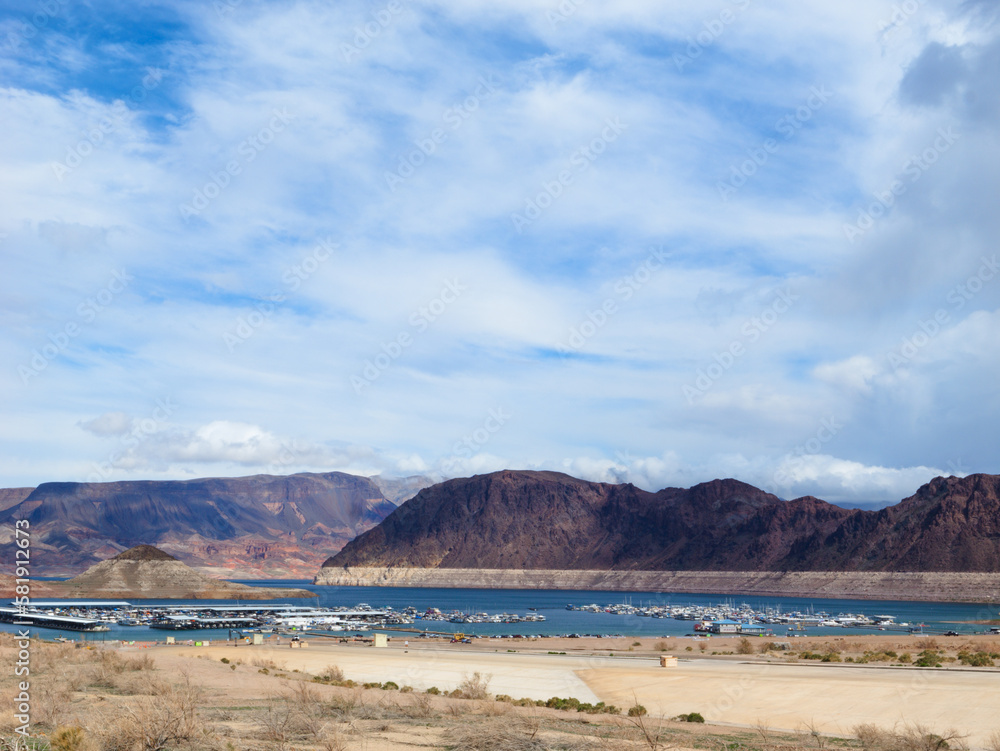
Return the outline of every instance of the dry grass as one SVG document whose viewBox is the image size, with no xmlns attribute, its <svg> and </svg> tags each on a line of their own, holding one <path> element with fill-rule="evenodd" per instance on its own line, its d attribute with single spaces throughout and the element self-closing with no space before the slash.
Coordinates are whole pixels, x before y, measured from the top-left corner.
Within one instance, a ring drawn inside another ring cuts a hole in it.
<svg viewBox="0 0 1000 751">
<path fill-rule="evenodd" d="M 464 699 L 479 700 L 485 700 L 491 698 L 488 688 L 492 676 L 488 675 L 484 676 L 478 672 L 474 672 L 472 676 L 465 676 L 459 684 L 457 689 L 459 697 Z"/>
<path fill-rule="evenodd" d="M 590 744 L 580 739 L 571 737 L 560 738 L 543 737 L 541 733 L 541 724 L 537 717 L 520 717 L 494 718 L 469 724 L 464 724 L 451 729 L 446 736 L 449 741 L 449 747 L 466 751 L 554 751 L 558 750 L 575 751 L 592 748 Z"/>
<path fill-rule="evenodd" d="M 345 676 L 342 669 L 338 666 L 334 665 L 330 665 L 318 676 L 324 680 L 333 683 L 343 683 L 345 680 Z"/>
<path fill-rule="evenodd" d="M 943 735 L 938 735 L 919 725 L 908 725 L 897 727 L 891 730 L 883 729 L 871 724 L 864 724 L 855 727 L 855 735 L 865 751 L 942 751 L 946 749 L 965 748 L 964 737 L 951 730 Z"/>
</svg>

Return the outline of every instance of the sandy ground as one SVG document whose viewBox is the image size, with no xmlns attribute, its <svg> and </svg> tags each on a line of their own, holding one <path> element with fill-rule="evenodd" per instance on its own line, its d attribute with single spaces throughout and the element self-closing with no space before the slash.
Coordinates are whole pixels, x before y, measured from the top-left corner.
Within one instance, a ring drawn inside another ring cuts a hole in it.
<svg viewBox="0 0 1000 751">
<path fill-rule="evenodd" d="M 734 656 L 714 658 L 681 652 L 678 667 L 662 669 L 650 650 L 636 655 L 625 651 L 634 640 L 594 640 L 602 652 L 586 654 L 595 647 L 576 640 L 547 640 L 518 644 L 483 639 L 470 646 L 412 642 L 407 649 L 398 639 L 385 649 L 312 640 L 308 649 L 271 646 L 160 647 L 149 650 L 158 661 L 202 655 L 214 661 L 224 657 L 247 664 L 270 660 L 286 669 L 318 674 L 328 665 L 339 665 L 347 677 L 358 682 L 392 681 L 421 690 L 435 686 L 446 692 L 475 671 L 490 676 L 490 692 L 520 698 L 574 697 L 587 702 L 603 701 L 626 709 L 638 701 L 653 714 L 670 716 L 685 712 L 701 712 L 709 722 L 752 726 L 760 722 L 776 730 L 801 731 L 810 727 L 830 734 L 851 735 L 856 724 L 871 723 L 884 727 L 917 723 L 939 734 L 952 729 L 963 733 L 972 747 L 985 747 L 991 734 L 1000 729 L 1000 673 L 996 670 L 960 668 L 922 669 L 864 665 L 766 662 Z M 546 654 L 562 647 L 574 647 L 579 651 L 566 654 Z M 240 677 L 234 672 L 232 691 L 240 694 Z M 609 657 L 613 641 L 622 654 Z M 713 648 L 724 646 L 724 640 L 715 640 Z"/>
<path fill-rule="evenodd" d="M 1000 706 L 996 672 L 946 670 L 918 670 L 828 665 L 738 663 L 692 658 L 669 670 L 643 662 L 625 668 L 611 667 L 581 670 L 576 673 L 606 702 L 627 706 L 637 701 L 653 713 L 671 715 L 686 711 L 700 711 L 708 721 L 752 725 L 759 722 L 776 729 L 800 730 L 812 727 L 831 734 L 850 735 L 856 724 L 873 723 L 881 727 L 919 723 L 940 734 L 951 728 L 970 734 L 968 741 L 973 746 L 984 746 L 991 733 L 1000 728 L 997 712 Z"/>
</svg>

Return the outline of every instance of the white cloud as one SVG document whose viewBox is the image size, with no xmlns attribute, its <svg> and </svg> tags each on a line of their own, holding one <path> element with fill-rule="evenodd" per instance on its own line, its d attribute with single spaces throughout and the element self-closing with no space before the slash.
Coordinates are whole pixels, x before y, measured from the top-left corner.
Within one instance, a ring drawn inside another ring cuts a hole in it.
<svg viewBox="0 0 1000 751">
<path fill-rule="evenodd" d="M 820 380 L 846 390 L 866 394 L 871 393 L 873 379 L 882 372 L 882 368 L 870 357 L 862 355 L 857 355 L 844 360 L 831 363 L 824 363 L 817 366 L 813 372 L 814 376 Z"/>
<path fill-rule="evenodd" d="M 116 478 L 332 468 L 406 473 L 544 466 L 607 481 L 628 480 L 652 489 L 729 475 L 764 484 L 833 416 L 843 427 L 821 448 L 828 464 L 798 470 L 791 488 L 833 498 L 887 500 L 909 494 L 902 486 L 962 457 L 973 471 L 995 471 L 990 446 L 998 408 L 992 394 L 1000 287 L 991 281 L 957 307 L 949 298 L 994 253 L 1000 155 L 994 136 L 996 26 L 971 20 L 951 3 L 928 1 L 891 34 L 879 31 L 894 9 L 864 2 L 752 4 L 680 70 L 673 59 L 732 2 L 584 4 L 561 23 L 551 21 L 559 3 L 450 1 L 411 4 L 354 59 L 346 61 L 341 47 L 372 14 L 364 4 L 239 5 L 221 18 L 212 5 L 180 7 L 163 45 L 102 39 L 97 49 L 73 27 L 0 59 L 10 83 L 0 94 L 9 121 L 0 150 L 0 230 L 4 264 L 0 300 L 0 386 L 9 396 L 0 430 L 6 485 L 88 477 L 94 464 L 111 467 Z M 960 136 L 854 244 L 843 235 L 848 225 L 952 123 Z M 519 235 L 509 221 L 597 136 L 610 116 L 629 126 Z M 834 93 L 727 202 L 716 187 L 802 105 L 814 85 Z M 745 332 L 781 287 L 793 288 L 800 301 L 753 339 Z M 438 128 L 448 135 L 394 192 L 385 178 Z M 745 350 L 693 404 L 682 390 L 736 343 Z M 456 459 L 455 447 L 499 407 L 513 416 L 490 440 Z M 52 169 L 114 114 L 114 126 L 61 182 Z M 950 319 L 899 367 L 888 361 L 942 307 Z M 350 381 L 402 335 L 410 340 L 359 396 Z M 424 329 L 410 319 L 436 300 L 448 279 L 468 288 Z M 287 281 L 325 236 L 341 245 L 304 278 Z M 947 75 L 927 63 L 937 43 L 955 46 L 963 63 Z M 133 67 L 100 80 L 79 76 L 110 52 Z M 121 267 L 136 280 L 98 309 L 89 307 Z M 269 143 L 247 150 L 277 109 L 294 117 Z M 170 397 L 179 405 L 168 423 L 143 431 L 156 399 Z M 226 183 L 196 217 L 183 218 L 178 207 L 220 182 Z M 670 254 L 641 285 L 629 284 L 653 246 Z M 452 128 L 447 117 L 476 93 L 481 76 L 496 82 Z M 129 93 L 151 68 L 164 74 L 141 102 Z M 32 378 L 20 374 L 47 347 L 58 350 Z M 552 353 L 583 329 L 591 332 L 567 358 Z M 50 66 L 53 49 L 66 51 L 71 67 Z M 231 347 L 224 338 L 242 326 L 250 334 Z"/>
<path fill-rule="evenodd" d="M 124 434 L 131 430 L 132 424 L 132 420 L 131 416 L 123 412 L 107 412 L 91 420 L 79 424 L 81 428 L 97 436 L 119 436 Z"/>
</svg>

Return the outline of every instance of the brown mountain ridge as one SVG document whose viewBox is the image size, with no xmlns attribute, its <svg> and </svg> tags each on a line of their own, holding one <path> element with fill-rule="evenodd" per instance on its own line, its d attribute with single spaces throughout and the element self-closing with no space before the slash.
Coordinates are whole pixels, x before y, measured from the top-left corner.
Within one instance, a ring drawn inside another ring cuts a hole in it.
<svg viewBox="0 0 1000 751">
<path fill-rule="evenodd" d="M 310 578 L 324 559 L 358 534 L 374 526 L 397 507 L 386 497 L 373 479 L 336 472 L 281 476 L 261 475 L 233 478 L 208 478 L 184 481 L 140 481 L 97 483 L 50 482 L 33 489 L 16 489 L 0 494 L 0 526 L 11 526 L 14 520 L 28 520 L 32 532 L 32 573 L 46 575 L 71 575 L 139 543 L 149 543 L 202 570 L 228 578 Z M 0 543 L 0 553 L 13 560 L 13 538 Z M 407 497 L 402 489 L 397 497 Z"/>
<path fill-rule="evenodd" d="M 786 501 L 735 479 L 716 480 L 685 489 L 667 488 L 651 494 L 634 486 L 587 482 L 557 472 L 506 471 L 447 481 L 426 489 L 327 560 L 316 582 L 321 583 L 339 568 L 421 568 L 515 570 L 809 572 L 1000 572 L 1000 476 L 983 474 L 935 479 L 896 505 L 875 511 L 842 508 L 810 496 Z"/>
</svg>

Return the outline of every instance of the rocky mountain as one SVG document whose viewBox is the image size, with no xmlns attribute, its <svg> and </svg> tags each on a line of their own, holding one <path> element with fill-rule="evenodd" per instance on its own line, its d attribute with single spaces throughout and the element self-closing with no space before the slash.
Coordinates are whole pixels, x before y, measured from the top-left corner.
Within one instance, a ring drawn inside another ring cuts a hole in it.
<svg viewBox="0 0 1000 751">
<path fill-rule="evenodd" d="M 632 570 L 637 571 L 847 571 L 1000 572 L 1000 475 L 936 478 L 897 505 L 874 511 L 841 508 L 809 496 L 787 501 L 733 479 L 711 481 L 688 489 L 668 488 L 652 494 L 632 486 L 587 482 L 555 472 L 505 471 L 449 481 L 425 489 L 371 530 L 359 536 L 326 562 L 316 582 L 323 583 L 326 571 L 356 567 L 414 567 L 456 569 Z"/>
<path fill-rule="evenodd" d="M 10 530 L 14 519 L 28 519 L 32 537 L 32 574 L 37 575 L 70 575 L 140 543 L 153 544 L 203 571 L 231 578 L 311 578 L 323 559 L 362 532 L 374 526 L 396 508 L 371 479 L 335 472 L 318 474 L 306 473 L 287 476 L 260 475 L 237 478 L 214 478 L 183 481 L 143 481 L 100 483 L 44 483 L 0 512 L 0 529 Z M 13 560 L 13 535 L 0 536 L 0 553 Z M 8 490 L 12 501 L 19 494 Z"/>
<path fill-rule="evenodd" d="M 435 481 L 425 475 L 416 475 L 403 478 L 386 478 L 376 474 L 370 478 L 376 485 L 387 499 L 397 506 L 401 505 L 413 497 L 422 489 L 434 485 Z"/>
<path fill-rule="evenodd" d="M 0 511 L 7 509 L 21 502 L 30 495 L 34 488 L 10 488 L 8 489 L 0 489 Z"/>
<path fill-rule="evenodd" d="M 257 600 L 287 598 L 314 597 L 309 590 L 255 587 L 218 580 L 202 574 L 153 546 L 139 545 L 91 567 L 78 576 L 64 582 L 48 583 L 59 592 L 56 596 L 68 598 L 139 599 L 241 599 Z"/>
</svg>

